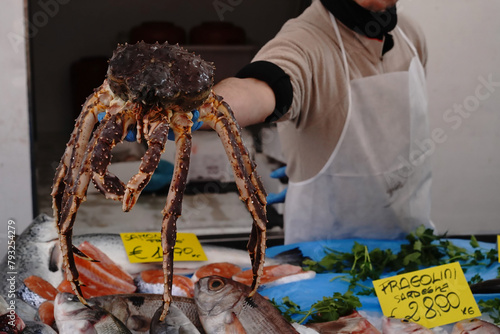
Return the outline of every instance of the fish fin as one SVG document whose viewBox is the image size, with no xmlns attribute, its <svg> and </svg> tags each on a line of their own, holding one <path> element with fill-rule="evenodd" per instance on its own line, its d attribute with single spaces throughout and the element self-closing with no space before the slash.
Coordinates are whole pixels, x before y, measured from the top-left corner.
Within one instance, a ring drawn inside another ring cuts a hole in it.
<svg viewBox="0 0 500 334">
<path fill-rule="evenodd" d="M 253 298 L 252 297 L 248 297 L 246 298 L 245 299 L 245 303 L 252 308 L 257 308 L 258 306 L 255 302 Z"/>
<path fill-rule="evenodd" d="M 78 257 L 91 262 L 101 262 L 99 261 L 94 259 L 87 255 L 76 247 L 76 246 L 73 245 L 72 247 L 74 255 L 78 256 Z"/>
<path fill-rule="evenodd" d="M 225 333 L 228 334 L 245 334 L 247 333 L 245 329 L 240 321 L 234 312 L 230 313 L 228 321 L 226 321 L 225 328 Z"/>
</svg>

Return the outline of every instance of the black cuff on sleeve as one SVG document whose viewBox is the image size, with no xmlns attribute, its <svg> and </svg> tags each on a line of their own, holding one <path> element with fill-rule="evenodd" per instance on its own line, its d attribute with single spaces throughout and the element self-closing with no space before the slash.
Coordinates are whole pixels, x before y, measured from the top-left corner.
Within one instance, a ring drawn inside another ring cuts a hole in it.
<svg viewBox="0 0 500 334">
<path fill-rule="evenodd" d="M 257 61 L 247 65 L 240 70 L 235 76 L 239 78 L 254 78 L 265 82 L 270 86 L 274 93 L 276 102 L 275 108 L 272 114 L 266 118 L 265 122 L 269 123 L 276 121 L 289 111 L 293 98 L 293 91 L 290 78 L 278 65 L 267 61 Z"/>
</svg>

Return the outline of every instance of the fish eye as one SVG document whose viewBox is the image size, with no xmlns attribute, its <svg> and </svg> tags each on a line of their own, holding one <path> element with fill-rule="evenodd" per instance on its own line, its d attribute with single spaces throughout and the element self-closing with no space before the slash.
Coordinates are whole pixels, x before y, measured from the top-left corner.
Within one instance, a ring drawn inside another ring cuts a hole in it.
<svg viewBox="0 0 500 334">
<path fill-rule="evenodd" d="M 212 279 L 209 283 L 209 289 L 215 291 L 222 289 L 224 285 L 224 282 L 220 279 L 216 278 L 218 279 Z"/>
<path fill-rule="evenodd" d="M 404 318 L 405 319 L 401 319 L 401 322 L 405 323 L 409 323 L 410 321 L 408 319 Z"/>
</svg>

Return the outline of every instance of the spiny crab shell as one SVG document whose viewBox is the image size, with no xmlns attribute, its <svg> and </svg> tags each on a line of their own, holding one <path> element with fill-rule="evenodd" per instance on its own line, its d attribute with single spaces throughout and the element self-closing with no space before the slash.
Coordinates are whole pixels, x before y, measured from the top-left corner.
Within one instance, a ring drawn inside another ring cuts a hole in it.
<svg viewBox="0 0 500 334">
<path fill-rule="evenodd" d="M 255 165 L 242 141 L 240 129 L 228 104 L 211 90 L 214 79 L 214 65 L 176 45 L 139 43 L 119 45 L 109 62 L 107 78 L 86 100 L 56 172 L 52 190 L 54 216 L 57 224 L 65 274 L 75 294 L 86 304 L 74 259 L 75 255 L 89 260 L 93 259 L 72 245 L 72 230 L 79 207 L 86 199 L 86 193 L 91 180 L 99 191 L 108 198 L 120 201 L 125 212 L 131 210 L 157 167 L 166 144 L 169 130 L 174 133 L 176 148 L 174 171 L 163 213 L 162 230 L 163 266 L 165 281 L 163 298 L 164 306 L 160 320 L 165 318 L 170 304 L 173 274 L 173 252 L 176 240 L 176 222 L 182 211 L 182 200 L 187 181 L 191 148 L 192 109 L 199 109 L 199 119 L 217 132 L 231 164 L 240 196 L 250 212 L 253 222 L 249 241 L 247 246 L 252 263 L 253 279 L 249 299 L 255 294 L 263 272 L 266 242 L 266 195 Z M 125 139 L 128 130 L 137 127 L 137 140 L 146 139 L 148 147 L 137 172 L 126 184 L 108 171 L 112 149 Z M 106 113 L 99 125 L 95 127 L 100 113 Z"/>
<path fill-rule="evenodd" d="M 178 45 L 158 44 L 152 45 L 140 42 L 133 45 L 126 44 L 118 46 L 109 62 L 107 75 L 110 87 L 113 92 L 124 100 L 136 101 L 148 105 L 156 104 L 168 109 L 177 106 L 184 110 L 190 111 L 199 106 L 207 99 L 214 81 L 214 65 L 204 60 L 199 56 L 189 52 Z"/>
</svg>

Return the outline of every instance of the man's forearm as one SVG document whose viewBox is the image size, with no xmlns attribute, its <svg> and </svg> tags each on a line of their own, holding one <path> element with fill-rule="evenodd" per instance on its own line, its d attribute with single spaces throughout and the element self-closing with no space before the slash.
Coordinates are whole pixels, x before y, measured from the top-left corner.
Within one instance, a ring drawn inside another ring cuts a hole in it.
<svg viewBox="0 0 500 334">
<path fill-rule="evenodd" d="M 264 122 L 267 117 L 273 113 L 276 103 L 274 93 L 267 83 L 253 78 L 245 78 L 243 79 L 231 77 L 223 80 L 214 86 L 214 92 L 222 97 L 229 105 L 233 111 L 237 121 L 241 127 Z"/>
</svg>

